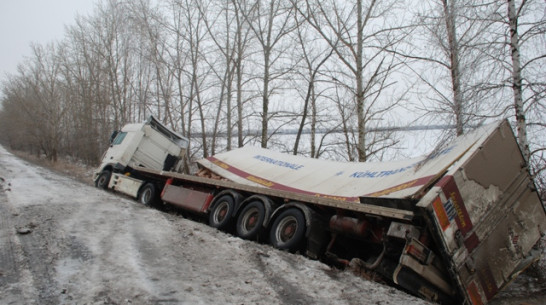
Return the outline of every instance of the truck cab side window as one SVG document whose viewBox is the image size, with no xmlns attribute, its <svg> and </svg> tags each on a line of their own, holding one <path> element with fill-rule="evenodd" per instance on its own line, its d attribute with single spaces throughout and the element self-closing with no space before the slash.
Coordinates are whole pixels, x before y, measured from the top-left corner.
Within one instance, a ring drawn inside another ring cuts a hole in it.
<svg viewBox="0 0 546 305">
<path fill-rule="evenodd" d="M 114 130 L 116 131 L 113 131 L 110 137 L 109 142 L 111 144 L 112 144 L 115 138 L 118 134 L 120 131 L 118 130 Z"/>
<path fill-rule="evenodd" d="M 116 145 L 121 144 L 125 137 L 127 133 L 125 132 L 119 132 L 113 140 L 111 144 L 112 145 Z"/>
</svg>

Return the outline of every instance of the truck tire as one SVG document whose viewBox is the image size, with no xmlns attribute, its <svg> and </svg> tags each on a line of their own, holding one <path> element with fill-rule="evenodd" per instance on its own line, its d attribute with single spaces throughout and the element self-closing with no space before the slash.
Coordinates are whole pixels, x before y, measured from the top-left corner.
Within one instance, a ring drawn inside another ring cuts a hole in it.
<svg viewBox="0 0 546 305">
<path fill-rule="evenodd" d="M 152 205 L 156 203 L 158 198 L 157 197 L 157 190 L 154 184 L 150 183 L 146 183 L 141 189 L 139 192 L 138 201 L 143 204 L 146 205 Z"/>
<path fill-rule="evenodd" d="M 209 226 L 222 230 L 226 230 L 230 226 L 232 218 L 233 213 L 235 208 L 234 199 L 229 195 L 223 195 L 217 200 L 215 202 L 213 206 L 210 211 L 209 218 Z"/>
<path fill-rule="evenodd" d="M 238 236 L 244 239 L 252 240 L 253 239 L 257 239 L 262 231 L 266 213 L 264 205 L 261 201 L 255 200 L 246 205 L 239 215 L 237 219 L 236 226 L 236 231 Z"/>
<path fill-rule="evenodd" d="M 305 238 L 306 224 L 304 215 L 298 208 L 289 208 L 276 217 L 270 231 L 270 243 L 276 248 L 294 252 L 300 249 Z"/>
<path fill-rule="evenodd" d="M 95 182 L 95 186 L 98 188 L 105 189 L 107 188 L 112 174 L 112 172 L 108 170 L 104 170 L 99 176 Z"/>
</svg>

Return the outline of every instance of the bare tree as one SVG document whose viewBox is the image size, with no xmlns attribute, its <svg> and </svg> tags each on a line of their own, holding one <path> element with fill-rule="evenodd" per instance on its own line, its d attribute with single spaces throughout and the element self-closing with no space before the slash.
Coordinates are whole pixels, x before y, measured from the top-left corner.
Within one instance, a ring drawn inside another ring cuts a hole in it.
<svg viewBox="0 0 546 305">
<path fill-rule="evenodd" d="M 435 116 L 451 121 L 455 126 L 455 133 L 459 135 L 463 134 L 465 129 L 471 122 L 478 123 L 483 117 L 500 115 L 500 111 L 488 111 L 488 107 L 497 108 L 498 104 L 492 106 L 497 97 L 492 96 L 490 89 L 483 85 L 485 80 L 490 80 L 494 75 L 493 69 L 488 65 L 489 57 L 484 47 L 486 38 L 486 33 L 491 30 L 492 24 L 487 18 L 494 11 L 489 8 L 490 4 L 471 0 L 466 1 L 456 0 L 434 0 L 436 1 L 419 3 L 415 29 L 411 40 L 407 40 L 408 48 L 407 53 L 397 49 L 397 54 L 417 61 L 417 68 L 410 68 L 430 90 L 429 96 L 433 103 L 424 105 L 425 111 Z"/>
<path fill-rule="evenodd" d="M 175 0 L 164 3 L 164 8 L 167 12 L 168 17 L 163 18 L 160 14 L 155 21 L 166 31 L 166 47 L 165 51 L 168 55 L 165 56 L 166 65 L 175 80 L 175 86 L 174 93 L 178 102 L 177 106 L 172 105 L 176 110 L 177 115 L 172 118 L 177 122 L 173 128 L 178 131 L 180 127 L 181 132 L 184 136 L 191 137 L 191 124 L 193 115 L 192 108 L 192 100 L 187 96 L 191 86 L 190 81 L 186 81 L 186 68 L 189 62 L 188 49 L 186 36 L 186 22 L 184 10 L 180 9 L 181 2 Z"/>
<path fill-rule="evenodd" d="M 98 39 L 95 46 L 102 58 L 103 68 L 107 76 L 107 84 L 114 117 L 115 128 L 119 128 L 128 122 L 133 120 L 132 114 L 132 92 L 131 88 L 132 74 L 132 69 L 131 52 L 133 49 L 132 33 L 130 32 L 129 11 L 128 4 L 120 1 L 111 1 L 102 6 L 98 6 L 97 12 L 97 17 L 91 20 L 92 24 L 95 29 L 95 34 L 98 34 Z"/>
<path fill-rule="evenodd" d="M 206 25 L 208 34 L 221 55 L 220 57 L 214 57 L 209 64 L 217 77 L 220 84 L 219 102 L 216 113 L 212 142 L 212 154 L 215 154 L 217 136 L 219 131 L 219 125 L 223 109 L 225 108 L 225 119 L 227 142 L 226 147 L 228 151 L 232 149 L 234 122 L 236 117 L 236 124 L 238 127 L 238 138 L 239 146 L 243 146 L 243 75 L 242 66 L 245 55 L 245 50 L 249 42 L 250 29 L 246 24 L 240 13 L 238 1 L 233 0 L 228 1 L 218 1 L 216 6 L 220 10 L 206 14 L 204 20 Z M 235 116 L 233 113 L 233 100 L 234 94 L 236 97 L 235 106 L 237 110 Z M 213 60 L 217 58 L 222 60 Z"/>
<path fill-rule="evenodd" d="M 108 82 L 108 74 L 104 68 L 103 53 L 98 40 L 99 36 L 92 17 L 78 17 L 74 26 L 67 27 L 66 46 L 67 50 L 62 58 L 63 72 L 67 88 L 72 92 L 71 115 L 74 132 L 74 145 L 78 147 L 77 156 L 92 163 L 96 162 L 108 144 L 107 138 L 115 127 L 111 113 L 112 106 Z"/>
<path fill-rule="evenodd" d="M 518 1 L 512 0 L 508 0 L 500 2 L 491 2 L 479 7 L 471 7 L 479 13 L 473 16 L 477 23 L 487 24 L 487 27 L 482 27 L 484 34 L 480 36 L 479 50 L 487 57 L 486 68 L 493 72 L 478 83 L 479 87 L 475 87 L 476 91 L 490 91 L 491 95 L 503 102 L 500 114 L 504 117 L 513 116 L 519 143 L 525 159 L 529 161 L 534 152 L 539 152 L 546 145 L 542 136 L 545 124 L 543 115 L 545 106 L 544 101 L 546 94 L 546 79 L 543 72 L 546 61 L 546 44 L 544 40 L 546 29 L 546 20 L 544 16 L 546 5 L 543 1 L 527 0 Z M 533 132 L 532 137 L 528 136 L 529 131 Z M 537 160 L 542 159 L 538 156 Z"/>
<path fill-rule="evenodd" d="M 68 110 L 68 104 L 60 72 L 61 68 L 60 61 L 56 59 L 58 46 L 52 43 L 46 46 L 32 45 L 33 55 L 27 65 L 19 65 L 19 71 L 20 77 L 13 77 L 10 82 L 5 84 L 7 87 L 4 91 L 8 97 L 4 102 L 15 117 L 3 117 L 7 121 L 3 124 L 14 124 L 28 131 L 29 135 L 26 139 L 32 139 L 39 151 L 45 155 L 47 159 L 56 162 L 61 148 L 64 132 L 65 116 Z"/>
<path fill-rule="evenodd" d="M 510 115 L 514 118 L 518 141 L 524 157 L 528 163 L 531 174 L 536 177 L 536 182 L 543 197 L 546 192 L 546 160 L 545 156 L 546 148 L 546 140 L 544 136 L 546 129 L 546 118 L 544 114 L 546 110 L 546 76 L 543 71 L 546 66 L 546 19 L 544 15 L 546 5 L 545 1 L 525 0 L 507 0 L 500 4 L 495 20 L 501 27 L 500 31 L 493 33 L 492 45 L 497 47 L 498 53 L 494 53 L 494 61 L 497 65 L 499 73 L 507 76 L 499 85 L 510 90 L 512 94 L 512 111 Z"/>
<path fill-rule="evenodd" d="M 529 144 L 527 139 L 526 122 L 523 101 L 522 70 L 520 56 L 520 40 L 518 30 L 518 13 L 516 10 L 515 0 L 508 0 L 507 11 L 507 18 L 510 30 L 510 45 L 512 64 L 512 86 L 514 94 L 514 102 L 515 114 L 517 125 L 518 137 L 519 143 L 522 148 L 525 160 L 529 160 L 530 155 Z M 524 0 L 520 9 L 526 4 Z"/>
<path fill-rule="evenodd" d="M 544 36 L 546 32 L 546 20 L 542 14 L 536 14 L 535 9 L 542 9 L 543 13 L 546 7 L 544 2 L 522 0 L 517 6 L 516 0 L 507 0 L 504 22 L 509 28 L 509 52 L 511 60 L 511 79 L 510 83 L 513 91 L 513 100 L 517 132 L 518 140 L 525 159 L 529 160 L 532 154 L 527 134 L 528 124 L 546 127 L 543 114 L 546 104 L 544 100 L 546 96 L 546 80 L 542 69 L 546 63 L 546 49 L 544 45 Z M 529 122 L 527 117 L 532 117 L 533 110 L 543 113 L 537 117 L 538 121 Z M 522 62 L 521 48 L 526 48 L 526 54 Z M 539 74 L 533 74 L 532 69 L 538 67 Z M 534 152 L 542 152 L 544 148 L 538 148 Z M 524 99 L 524 89 L 527 93 Z M 523 27 L 523 34 L 519 34 Z"/>
<path fill-rule="evenodd" d="M 138 70 L 135 68 L 138 81 L 135 80 L 133 87 L 139 92 L 139 106 L 141 100 L 144 99 L 144 104 L 148 106 L 149 102 L 145 99 L 151 99 L 152 88 L 151 83 L 153 77 L 156 104 L 156 108 L 153 112 L 157 118 L 177 130 L 173 101 L 177 96 L 175 92 L 175 77 L 170 60 L 169 48 L 167 44 L 167 36 L 164 26 L 165 22 L 158 8 L 151 7 L 149 3 L 142 0 L 133 4 L 132 9 L 132 21 L 135 25 L 135 30 L 139 35 L 134 39 L 140 41 L 138 51 L 138 56 L 134 54 L 134 60 L 139 62 Z M 141 110 L 146 113 L 149 109 L 145 108 Z"/>
<path fill-rule="evenodd" d="M 384 51 L 389 48 L 394 48 L 401 40 L 403 36 L 397 34 L 404 28 L 404 24 L 389 24 L 389 20 L 395 21 L 395 18 L 389 19 L 389 15 L 397 12 L 396 1 L 390 1 L 386 2 L 373 0 L 368 1 L 357 0 L 354 5 L 344 5 L 336 1 L 315 1 L 307 0 L 304 6 L 298 6 L 298 11 L 333 49 L 339 60 L 345 67 L 353 79 L 349 88 L 354 94 L 354 104 L 356 104 L 357 132 L 356 148 L 359 161 L 365 161 L 369 158 L 368 147 L 366 142 L 367 126 L 375 116 L 379 116 L 379 98 L 386 88 L 390 87 L 393 83 L 386 80 L 398 64 L 391 55 Z"/>
<path fill-rule="evenodd" d="M 0 139 L 4 145 L 9 145 L 10 149 L 23 150 L 35 154 L 39 156 L 41 152 L 39 140 L 39 136 L 33 127 L 34 121 L 32 120 L 28 121 L 29 116 L 28 105 L 33 102 L 29 94 L 28 86 L 24 78 L 20 75 L 9 75 L 2 83 L 2 94 L 0 117 L 0 127 L 4 132 L 0 133 Z M 27 68 L 20 63 L 18 67 L 19 72 Z M 31 111 L 30 116 L 35 112 Z"/>
<path fill-rule="evenodd" d="M 189 81 L 191 85 L 188 96 L 189 100 L 189 111 L 192 111 L 192 105 L 195 102 L 200 124 L 203 157 L 207 157 L 209 152 L 207 137 L 206 120 L 203 93 L 203 86 L 207 73 L 202 66 L 205 61 L 203 55 L 203 42 L 207 35 L 204 24 L 205 6 L 203 2 L 199 0 L 184 0 L 177 3 L 178 9 L 182 10 L 184 18 L 184 32 L 182 37 L 187 43 L 190 61 L 189 68 L 187 72 Z M 198 9 L 200 6 L 202 9 Z"/>
<path fill-rule="evenodd" d="M 334 48 L 326 45 L 326 49 L 319 46 L 307 26 L 300 18 L 301 14 L 294 14 L 295 21 L 297 25 L 296 32 L 296 38 L 301 54 L 301 61 L 304 66 L 294 72 L 300 75 L 306 81 L 305 91 L 303 94 L 303 107 L 300 122 L 293 149 L 293 154 L 297 155 L 303 130 L 306 124 L 309 108 L 311 108 L 311 122 L 310 126 L 311 132 L 310 136 L 311 142 L 311 157 L 317 157 L 316 143 L 315 143 L 317 119 L 317 100 L 319 96 L 317 86 L 318 79 L 321 69 L 334 52 Z"/>
<path fill-rule="evenodd" d="M 271 0 L 267 2 L 257 1 L 253 2 L 251 6 L 243 6 L 243 2 L 239 3 L 239 8 L 259 44 L 261 50 L 263 72 L 261 80 L 262 109 L 261 118 L 261 146 L 267 148 L 268 132 L 268 126 L 270 118 L 269 107 L 271 97 L 275 91 L 275 87 L 274 82 L 287 73 L 287 69 L 282 66 L 285 53 L 289 45 L 282 45 L 288 40 L 282 40 L 295 29 L 294 19 L 292 17 L 293 12 L 293 7 L 288 0 Z"/>
<path fill-rule="evenodd" d="M 459 61 L 459 45 L 458 38 L 456 34 L 456 19 L 455 0 L 442 0 L 441 3 L 443 7 L 443 11 L 447 38 L 447 51 L 449 59 L 449 67 L 451 78 L 453 97 L 453 110 L 455 117 L 456 135 L 463 135 L 463 117 L 462 113 L 463 109 L 463 98 L 461 86 L 461 76 Z"/>
<path fill-rule="evenodd" d="M 250 46 L 252 38 L 251 35 L 251 30 L 246 22 L 243 14 L 241 8 L 245 6 L 244 2 L 240 2 L 240 0 L 231 0 L 233 11 L 233 15 L 235 19 L 235 45 L 234 52 L 235 80 L 237 123 L 237 146 L 241 148 L 244 144 L 244 133 L 243 118 L 244 120 L 243 106 L 246 101 L 243 86 L 249 81 L 245 79 L 245 70 L 244 63 L 247 59 L 248 55 L 248 49 Z"/>
<path fill-rule="evenodd" d="M 212 135 L 211 154 L 215 155 L 216 147 L 216 142 L 220 124 L 224 101 L 225 101 L 227 145 L 227 149 L 231 151 L 232 122 L 231 106 L 232 98 L 232 90 L 234 75 L 234 40 L 232 37 L 231 27 L 232 19 L 230 13 L 230 2 L 223 2 L 216 5 L 221 9 L 217 12 L 211 12 L 212 17 L 203 13 L 206 28 L 208 33 L 217 49 L 221 55 L 222 61 L 218 60 L 213 60 L 209 65 L 220 83 L 220 90 Z M 222 20 L 224 26 L 216 26 L 216 22 Z"/>
</svg>

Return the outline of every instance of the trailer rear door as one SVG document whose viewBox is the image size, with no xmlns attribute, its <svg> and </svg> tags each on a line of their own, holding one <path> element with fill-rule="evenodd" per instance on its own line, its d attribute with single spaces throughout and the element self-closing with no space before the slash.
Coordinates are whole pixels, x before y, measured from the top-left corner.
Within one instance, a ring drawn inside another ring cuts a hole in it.
<svg viewBox="0 0 546 305">
<path fill-rule="evenodd" d="M 455 165 L 417 205 L 427 208 L 433 220 L 437 241 L 443 246 L 445 259 L 465 298 L 472 304 L 485 304 L 490 300 L 537 257 L 537 252 L 532 250 L 546 230 L 546 213 L 527 170 L 524 166 L 523 158 L 509 125 L 505 120 L 487 138 L 482 144 L 474 148 Z"/>
</svg>

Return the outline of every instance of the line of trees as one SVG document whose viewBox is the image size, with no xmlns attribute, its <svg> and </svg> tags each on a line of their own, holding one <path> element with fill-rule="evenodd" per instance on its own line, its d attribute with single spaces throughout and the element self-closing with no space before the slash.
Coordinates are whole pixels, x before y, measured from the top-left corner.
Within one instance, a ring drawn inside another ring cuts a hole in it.
<svg viewBox="0 0 546 305">
<path fill-rule="evenodd" d="M 17 73 L 4 76 L 1 84 L 0 139 L 4 145 L 33 152 L 55 161 L 59 155 L 70 155 L 95 164 L 105 149 L 110 132 L 129 122 L 142 121 L 152 114 L 175 130 L 192 139 L 191 156 L 201 157 L 250 143 L 316 158 L 323 157 L 355 161 L 380 160 L 389 148 L 396 148 L 400 138 L 394 132 L 371 132 L 379 127 L 413 124 L 454 125 L 453 136 L 492 119 L 508 118 L 513 122 L 522 151 L 531 164 L 533 173 L 540 178 L 546 167 L 546 119 L 544 115 L 546 103 L 546 4 L 541 0 L 510 0 L 496 1 L 462 0 L 403 1 L 393 0 L 267 0 L 197 0 L 135 1 L 101 0 L 91 14 L 77 17 L 72 25 L 67 25 L 65 39 L 44 45 L 32 45 L 32 55 L 19 65 Z M 276 131 L 288 128 L 299 131 L 292 138 L 276 135 Z M 260 129 L 258 134 L 247 131 Z"/>
</svg>

